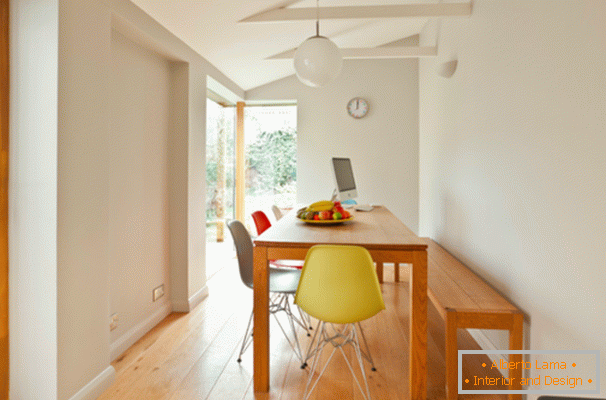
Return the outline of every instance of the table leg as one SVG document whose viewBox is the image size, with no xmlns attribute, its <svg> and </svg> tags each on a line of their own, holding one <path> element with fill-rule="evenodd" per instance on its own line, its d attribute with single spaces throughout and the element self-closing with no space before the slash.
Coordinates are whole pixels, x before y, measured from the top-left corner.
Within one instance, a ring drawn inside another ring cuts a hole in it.
<svg viewBox="0 0 606 400">
<path fill-rule="evenodd" d="M 267 248 L 263 247 L 255 247 L 253 255 L 254 271 L 253 281 L 254 293 L 254 304 L 253 308 L 254 318 L 253 332 L 254 368 L 253 367 L 254 389 L 255 392 L 269 392 L 269 283 L 269 271 L 267 255 Z"/>
<path fill-rule="evenodd" d="M 409 353 L 410 361 L 409 369 L 410 373 L 410 392 L 412 400 L 426 400 L 427 396 L 427 250 L 422 251 L 415 251 L 413 254 L 413 264 L 411 269 L 410 290 L 411 301 L 410 302 L 410 349 Z"/>
<path fill-rule="evenodd" d="M 522 350 L 523 346 L 523 314 L 514 314 L 512 328 L 510 329 L 509 340 L 509 350 Z M 523 388 L 521 384 L 522 374 L 522 368 L 509 368 L 509 378 L 513 384 L 510 386 L 510 390 L 522 390 Z M 523 361 L 522 354 L 510 354 L 510 361 L 515 363 Z M 520 400 L 523 396 L 520 394 L 508 394 L 508 400 Z"/>
<path fill-rule="evenodd" d="M 384 282 L 383 271 L 383 262 L 376 262 L 376 269 L 379 282 L 379 283 L 383 283 Z"/>
</svg>

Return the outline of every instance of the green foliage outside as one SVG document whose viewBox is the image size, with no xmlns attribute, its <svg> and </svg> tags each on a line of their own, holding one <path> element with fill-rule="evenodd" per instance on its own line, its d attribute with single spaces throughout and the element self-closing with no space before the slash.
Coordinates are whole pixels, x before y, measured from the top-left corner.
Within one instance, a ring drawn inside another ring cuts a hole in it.
<svg viewBox="0 0 606 400">
<path fill-rule="evenodd" d="M 247 150 L 247 194 L 254 195 L 262 193 L 271 193 L 278 194 L 290 189 L 291 184 L 296 183 L 296 132 L 292 129 L 269 132 L 262 132 L 257 138 L 255 142 L 251 144 Z"/>
<path fill-rule="evenodd" d="M 253 143 L 248 146 L 246 153 L 246 188 L 247 204 L 251 202 L 256 203 L 259 196 L 278 196 L 271 202 L 283 206 L 291 206 L 294 199 L 296 187 L 296 132 L 292 129 L 270 132 L 262 132 Z M 215 145 L 209 147 L 207 154 L 206 186 L 207 190 L 206 219 L 210 221 L 216 219 L 215 201 L 216 203 L 217 171 L 218 159 Z M 232 216 L 234 207 L 233 201 L 234 173 L 233 159 L 229 156 L 234 154 L 234 143 L 233 136 L 228 135 L 226 142 L 226 152 L 227 156 L 226 177 L 225 207 L 227 216 Z"/>
<path fill-rule="evenodd" d="M 247 144 L 245 152 L 246 161 L 245 182 L 245 210 L 247 217 L 255 210 L 266 209 L 273 204 L 282 207 L 292 207 L 296 199 L 296 129 L 290 127 L 291 123 L 285 122 L 286 128 L 280 128 L 280 123 L 273 123 L 272 130 L 263 132 L 263 126 L 267 121 L 267 112 L 260 117 L 258 112 L 263 110 L 256 110 L 246 113 L 246 131 L 254 141 Z M 206 195 L 207 240 L 215 241 L 217 225 L 213 222 L 219 219 L 234 218 L 235 202 L 235 109 L 222 107 L 211 101 L 207 101 Z M 224 184 L 217 183 L 220 167 L 224 168 Z M 288 111 L 283 111 L 275 117 L 280 121 Z M 222 206 L 224 210 L 223 216 L 219 217 L 217 212 Z"/>
<path fill-rule="evenodd" d="M 235 142 L 234 121 L 233 123 L 234 110 L 229 108 L 224 108 L 211 101 L 207 101 L 207 128 L 206 169 L 206 221 L 212 221 L 217 219 L 217 206 L 220 196 L 222 197 L 226 216 L 233 217 L 234 209 L 233 198 L 234 200 L 234 178 L 235 168 L 234 164 Z M 225 171 L 225 189 L 223 193 L 218 190 L 217 185 L 218 167 L 219 163 L 224 163 Z M 218 142 L 224 142 L 222 158 L 219 151 L 221 147 Z"/>
</svg>

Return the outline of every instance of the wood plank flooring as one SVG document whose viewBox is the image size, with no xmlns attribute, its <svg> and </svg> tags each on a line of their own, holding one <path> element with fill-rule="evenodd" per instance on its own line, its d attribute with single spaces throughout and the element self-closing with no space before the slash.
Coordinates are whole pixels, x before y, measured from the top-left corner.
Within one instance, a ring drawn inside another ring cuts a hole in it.
<svg viewBox="0 0 606 400">
<path fill-rule="evenodd" d="M 116 382 L 98 399 L 138 399 L 201 400 L 302 399 L 309 370 L 300 370 L 300 365 L 272 317 L 271 333 L 271 391 L 267 394 L 254 394 L 252 387 L 252 347 L 245 353 L 241 364 L 236 362 L 241 342 L 252 307 L 252 291 L 244 286 L 240 280 L 235 260 L 230 260 L 209 282 L 210 296 L 189 314 L 177 313 L 171 314 L 112 363 L 117 372 Z M 386 309 L 363 325 L 378 372 L 366 370 L 373 399 L 408 399 L 408 294 L 407 273 L 402 273 L 404 283 L 393 283 L 393 268 L 386 264 L 385 272 L 386 282 L 382 286 Z M 428 367 L 428 399 L 445 400 L 444 324 L 437 312 L 430 304 L 429 308 Z M 336 354 L 313 394 L 312 399 L 363 399 L 341 355 Z M 480 366 L 481 362 L 490 363 L 487 358 L 464 364 L 464 375 L 486 376 L 486 370 Z M 459 349 L 479 349 L 466 332 L 459 331 Z M 506 395 L 460 395 L 459 399 L 505 399 Z M 309 339 L 301 333 L 302 346 L 306 347 Z M 328 347 L 322 357 L 327 358 L 329 354 Z"/>
</svg>

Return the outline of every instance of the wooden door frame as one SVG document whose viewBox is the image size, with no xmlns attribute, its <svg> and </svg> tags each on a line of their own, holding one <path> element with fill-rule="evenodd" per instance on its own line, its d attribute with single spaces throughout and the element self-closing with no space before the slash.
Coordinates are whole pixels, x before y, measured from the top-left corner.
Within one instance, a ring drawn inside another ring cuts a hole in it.
<svg viewBox="0 0 606 400">
<path fill-rule="evenodd" d="M 9 83 L 9 0 L 0 0 L 0 131 L 0 398 L 8 398 L 9 388 L 9 354 L 8 317 L 8 171 L 9 119 L 9 100 L 10 96 Z"/>
<path fill-rule="evenodd" d="M 235 218 L 244 224 L 245 224 L 245 181 L 246 177 L 245 173 L 246 169 L 245 160 L 244 122 L 245 115 L 244 111 L 246 104 L 243 102 L 237 102 L 236 107 L 236 166 L 235 189 L 236 194 L 235 199 Z"/>
</svg>

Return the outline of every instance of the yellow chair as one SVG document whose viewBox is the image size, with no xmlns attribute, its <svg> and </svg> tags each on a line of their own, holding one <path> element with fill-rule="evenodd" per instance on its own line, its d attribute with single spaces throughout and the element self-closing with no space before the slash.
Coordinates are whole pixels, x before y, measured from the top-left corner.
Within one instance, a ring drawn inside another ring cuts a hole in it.
<svg viewBox="0 0 606 400">
<path fill-rule="evenodd" d="M 378 279 L 370 253 L 365 248 L 355 246 L 319 245 L 313 247 L 308 251 L 295 296 L 295 303 L 303 310 L 320 321 L 309 348 L 307 359 L 314 357 L 306 388 L 305 400 L 310 396 L 337 349 L 342 353 L 353 376 L 365 399 L 371 399 L 362 357 L 366 358 L 372 363 L 369 353 L 363 354 L 355 325 L 361 329 L 360 322 L 373 316 L 385 308 Z M 366 388 L 365 394 L 343 349 L 348 343 L 354 347 Z M 309 388 L 324 346 L 329 343 L 333 345 L 333 350 L 325 365 L 311 388 Z M 368 347 L 362 331 L 361 335 L 368 353 Z M 345 324 L 335 328 L 334 324 Z"/>
</svg>

